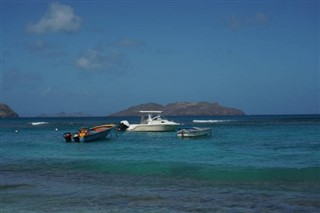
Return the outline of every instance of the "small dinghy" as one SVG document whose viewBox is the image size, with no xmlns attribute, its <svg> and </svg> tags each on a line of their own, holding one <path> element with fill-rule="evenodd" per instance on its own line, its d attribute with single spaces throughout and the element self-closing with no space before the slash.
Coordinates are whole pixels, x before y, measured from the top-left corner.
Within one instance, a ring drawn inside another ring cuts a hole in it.
<svg viewBox="0 0 320 213">
<path fill-rule="evenodd" d="M 179 128 L 177 131 L 177 136 L 182 137 L 193 137 L 206 136 L 210 136 L 212 131 L 212 129 L 210 128 L 191 127 L 188 127 L 184 128 Z"/>
</svg>

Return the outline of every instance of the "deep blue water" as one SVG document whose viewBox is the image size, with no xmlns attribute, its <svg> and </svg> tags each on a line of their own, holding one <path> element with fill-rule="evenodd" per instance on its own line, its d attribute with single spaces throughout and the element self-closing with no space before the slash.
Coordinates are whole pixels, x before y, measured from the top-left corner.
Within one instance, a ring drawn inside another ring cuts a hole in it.
<svg viewBox="0 0 320 213">
<path fill-rule="evenodd" d="M 66 143 L 62 136 L 64 132 L 73 132 L 82 127 L 88 127 L 105 123 L 116 123 L 125 118 L 131 123 L 139 122 L 139 118 L 100 117 L 80 118 L 27 118 L 1 119 L 1 213 L 10 212 L 320 212 L 320 115 L 286 115 L 280 116 L 201 117 L 169 117 L 169 119 L 182 123 L 186 126 L 194 126 L 213 127 L 212 136 L 193 139 L 182 139 L 177 137 L 175 132 L 153 133 L 120 132 L 112 134 L 107 140 L 88 143 Z M 34 122 L 43 122 L 36 126 Z"/>
</svg>

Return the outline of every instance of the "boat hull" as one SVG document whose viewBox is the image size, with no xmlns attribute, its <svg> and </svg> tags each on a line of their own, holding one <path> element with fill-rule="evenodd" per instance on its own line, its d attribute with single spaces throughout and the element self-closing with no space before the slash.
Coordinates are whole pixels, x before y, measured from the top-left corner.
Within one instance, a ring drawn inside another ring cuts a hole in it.
<svg viewBox="0 0 320 213">
<path fill-rule="evenodd" d="M 105 139 L 112 130 L 114 129 L 115 125 L 111 125 L 110 124 L 106 125 L 103 125 L 90 128 L 90 129 L 87 135 L 80 139 L 84 142 L 87 142 L 99 140 Z"/>
<path fill-rule="evenodd" d="M 72 138 L 74 142 L 87 142 L 105 139 L 115 128 L 115 125 L 113 124 L 103 124 L 105 125 L 96 126 L 89 129 L 83 128 L 79 129 L 79 131 L 72 134 L 73 133 L 68 132 L 64 133 L 63 137 L 65 138 L 66 142 L 72 142 Z"/>
<path fill-rule="evenodd" d="M 175 131 L 178 125 L 176 124 L 131 124 L 127 130 L 127 131 L 144 132 L 162 132 Z"/>
<path fill-rule="evenodd" d="M 104 131 L 102 131 L 97 133 L 89 134 L 83 137 L 82 140 L 83 142 L 87 142 L 99 140 L 105 139 L 109 133 L 110 133 L 112 129 L 108 129 Z"/>
</svg>

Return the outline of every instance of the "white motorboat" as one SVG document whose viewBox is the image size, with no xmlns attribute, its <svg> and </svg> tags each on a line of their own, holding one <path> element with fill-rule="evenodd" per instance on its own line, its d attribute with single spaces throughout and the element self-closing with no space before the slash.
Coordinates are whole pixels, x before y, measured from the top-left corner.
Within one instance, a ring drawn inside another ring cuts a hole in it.
<svg viewBox="0 0 320 213">
<path fill-rule="evenodd" d="M 188 128 L 181 128 L 177 130 L 177 136 L 182 137 L 191 137 L 206 136 L 210 136 L 212 131 L 212 129 L 210 128 L 191 127 L 186 127 Z"/>
<path fill-rule="evenodd" d="M 141 115 L 141 119 L 140 124 L 131 124 L 126 120 L 120 122 L 120 126 L 122 126 L 118 129 L 129 131 L 146 132 L 158 132 L 175 131 L 176 129 L 180 124 L 173 121 L 169 121 L 168 119 L 161 115 L 162 111 L 140 111 Z"/>
</svg>

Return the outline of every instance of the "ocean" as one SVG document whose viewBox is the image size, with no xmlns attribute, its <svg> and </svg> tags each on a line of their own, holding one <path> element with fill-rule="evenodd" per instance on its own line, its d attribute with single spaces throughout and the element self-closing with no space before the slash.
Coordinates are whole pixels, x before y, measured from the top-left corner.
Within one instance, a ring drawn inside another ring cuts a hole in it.
<svg viewBox="0 0 320 213">
<path fill-rule="evenodd" d="M 63 137 L 64 132 L 74 132 L 81 127 L 88 127 L 106 123 L 117 123 L 124 119 L 136 124 L 140 118 L 102 117 L 70 118 L 17 118 L 0 120 L 1 134 L 1 213 L 39 213 L 46 212 L 85 213 L 150 212 L 154 213 L 213 212 L 298 212 L 320 212 L 320 115 L 275 115 L 271 116 L 188 117 L 167 117 L 186 126 L 212 127 L 212 135 L 198 138 L 178 138 L 174 132 L 157 133 L 113 132 L 106 140 L 86 143 L 66 143 Z"/>
</svg>

